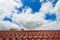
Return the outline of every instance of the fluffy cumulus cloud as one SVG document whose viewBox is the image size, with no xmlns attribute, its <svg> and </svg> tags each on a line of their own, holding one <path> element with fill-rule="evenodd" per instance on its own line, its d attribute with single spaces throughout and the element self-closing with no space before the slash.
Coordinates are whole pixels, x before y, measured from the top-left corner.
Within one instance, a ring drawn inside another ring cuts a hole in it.
<svg viewBox="0 0 60 40">
<path fill-rule="evenodd" d="M 20 29 L 24 26 L 19 27 L 19 26 L 13 23 L 11 23 L 7 21 L 8 22 L 4 21 L 0 21 L 0 30 L 8 30 L 12 28 L 19 30 L 22 30 Z"/>
<path fill-rule="evenodd" d="M 15 2 L 13 1 L 15 0 L 0 0 L 0 25 L 1 23 L 0 28 L 1 30 L 5 30 L 3 29 L 7 30 L 11 28 L 18 28 L 19 29 L 20 28 L 17 24 L 6 21 L 2 20 L 6 17 L 7 17 L 11 19 L 12 15 L 18 11 L 16 9 L 15 11 L 15 6 L 19 7 L 22 7 L 22 3 L 19 3 L 19 4 Z M 17 0 L 17 2 L 18 2 L 18 1 Z M 18 6 L 18 5 L 19 5 L 20 6 Z"/>
<path fill-rule="evenodd" d="M 31 4 L 30 3 L 31 3 L 31 1 L 28 0 L 28 1 L 25 2 L 30 2 L 29 4 L 26 3 L 26 7 L 25 4 L 21 0 L 2 0 L 0 1 L 0 28 L 1 30 L 7 30 L 11 28 L 17 28 L 18 30 L 21 30 L 23 27 L 25 30 L 44 30 L 45 29 L 45 30 L 59 30 L 60 27 L 59 26 L 60 24 L 59 22 L 60 22 L 60 16 L 59 16 L 60 14 L 59 13 L 60 11 L 59 11 L 60 9 L 59 8 L 60 8 L 60 5 L 59 4 L 60 4 L 60 0 L 58 0 L 58 2 L 56 3 L 54 8 L 52 3 L 54 0 L 53 1 L 48 1 L 48 0 L 46 0 L 46 2 L 44 2 L 44 0 L 40 0 L 40 1 L 38 0 L 38 1 L 35 0 L 33 1 L 32 2 L 35 2 L 32 4 L 32 6 L 30 6 Z M 53 21 L 52 20 L 45 20 L 44 18 L 46 17 L 46 14 L 50 13 L 51 16 L 52 14 L 56 14 L 57 17 L 57 20 Z M 39 4 L 41 7 L 38 6 L 40 8 L 38 9 L 35 5 L 34 3 L 36 2 L 36 4 Z M 32 6 L 35 6 L 37 8 L 36 10 Z M 6 17 L 7 17 L 6 20 L 3 20 Z M 10 22 L 9 19 L 11 19 L 12 21 Z M 37 3 L 39 1 L 40 3 Z M 34 12 L 31 12 L 34 11 Z M 39 10 L 37 11 L 37 10 Z M 8 18 L 10 18 L 8 19 Z M 7 21 L 8 20 L 8 21 Z"/>
<path fill-rule="evenodd" d="M 60 2 L 60 0 L 56 3 L 56 6 L 50 11 L 56 14 L 57 18 L 58 19 L 54 22 L 50 23 L 46 25 L 44 25 L 41 27 L 40 28 L 41 30 L 45 30 L 43 29 L 48 30 L 60 30 L 60 10 L 59 12 L 60 8 L 60 4 L 59 6 Z M 38 27 L 37 29 L 39 29 Z M 35 28 L 35 30 L 36 30 L 36 29 Z"/>
</svg>

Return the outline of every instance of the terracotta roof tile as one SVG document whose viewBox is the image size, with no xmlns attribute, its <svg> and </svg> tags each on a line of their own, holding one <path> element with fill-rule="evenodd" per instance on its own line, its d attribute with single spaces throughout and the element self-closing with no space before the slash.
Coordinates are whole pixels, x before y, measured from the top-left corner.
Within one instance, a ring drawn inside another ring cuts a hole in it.
<svg viewBox="0 0 60 40">
<path fill-rule="evenodd" d="M 0 31 L 0 40 L 60 40 L 60 31 L 58 30 L 37 30 L 33 31 L 35 30 L 31 30 L 29 31 Z"/>
</svg>

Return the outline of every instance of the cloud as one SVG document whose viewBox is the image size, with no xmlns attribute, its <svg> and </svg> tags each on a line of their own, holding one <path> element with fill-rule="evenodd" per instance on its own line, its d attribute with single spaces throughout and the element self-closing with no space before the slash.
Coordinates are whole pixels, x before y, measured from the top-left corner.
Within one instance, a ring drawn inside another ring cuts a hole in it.
<svg viewBox="0 0 60 40">
<path fill-rule="evenodd" d="M 36 30 L 60 30 L 60 23 L 58 22 L 53 22 L 48 24 L 47 24 L 35 29 Z"/>
<path fill-rule="evenodd" d="M 43 27 L 37 28 L 35 30 L 41 29 L 39 30 L 60 30 L 60 7 L 59 3 L 60 5 L 60 0 L 59 0 L 56 5 L 51 11 L 52 12 L 56 14 L 57 18 L 58 19 L 54 22 L 41 26 Z"/>
<path fill-rule="evenodd" d="M 59 11 L 60 13 L 59 9 L 60 11 L 59 7 L 60 9 L 59 3 L 60 5 L 60 1 L 58 2 L 57 3 L 55 7 L 51 7 L 53 6 L 51 2 L 47 2 L 43 4 L 42 5 L 42 6 L 39 12 L 35 12 L 35 14 L 31 14 L 33 13 L 31 11 L 33 10 L 29 7 L 26 7 L 25 10 L 24 8 L 20 14 L 17 14 L 18 10 L 15 9 L 15 7 L 19 8 L 23 6 L 22 2 L 19 0 L 1 0 L 0 2 L 0 25 L 0 29 L 4 30 L 5 29 L 6 30 L 7 28 L 7 30 L 11 28 L 11 27 L 20 29 L 23 28 L 26 30 L 35 30 L 36 28 L 36 30 L 40 29 L 38 30 L 42 29 L 40 30 L 47 29 L 45 30 L 52 29 L 50 30 L 57 29 L 55 30 L 59 29 L 59 28 L 60 23 L 58 22 L 57 21 L 59 20 L 55 21 L 55 22 L 47 20 L 44 19 L 46 13 L 50 12 L 52 15 L 52 13 L 56 13 L 58 19 L 60 18 L 59 14 L 60 16 Z M 3 20 L 3 19 L 5 16 L 10 17 L 12 14 L 12 22 L 4 21 L 2 21 L 1 20 Z M 58 27 L 56 27 L 57 25 Z M 12 13 L 12 11 L 13 11 L 13 12 Z M 53 26 L 54 26 L 54 27 L 53 28 Z"/>
<path fill-rule="evenodd" d="M 53 7 L 51 6 L 53 6 L 51 2 L 45 2 L 47 3 L 43 4 L 40 10 L 41 11 L 45 14 L 44 15 L 49 12 L 50 12 Z"/>
<path fill-rule="evenodd" d="M 42 5 L 42 6 L 39 12 L 37 12 L 34 14 L 33 15 L 31 11 L 33 10 L 29 7 L 27 8 L 26 8 L 21 12 L 23 13 L 18 14 L 14 14 L 12 19 L 13 21 L 14 22 L 20 25 L 23 25 L 23 27 L 29 30 L 36 29 L 34 28 L 42 27 L 42 25 L 44 25 L 48 23 L 50 23 L 50 22 L 44 19 L 46 13 L 50 12 L 50 9 L 52 9 L 52 4 L 49 2 L 45 3 L 47 4 Z M 49 5 L 48 6 L 48 4 L 49 4 Z M 25 11 L 24 12 L 24 10 L 25 10 Z"/>
<path fill-rule="evenodd" d="M 57 20 L 60 21 L 60 0 L 59 0 L 54 8 L 53 12 L 55 12 L 57 16 Z"/>
<path fill-rule="evenodd" d="M 21 30 L 21 27 L 23 27 L 23 26 L 19 27 L 19 26 L 13 23 L 11 23 L 7 21 L 0 21 L 0 30 L 9 30 L 11 28 L 16 28 L 17 30 Z"/>
<path fill-rule="evenodd" d="M 15 9 L 15 6 L 19 7 L 17 6 L 21 7 L 22 5 L 21 1 L 20 3 L 13 2 L 15 1 L 13 0 L 1 0 L 0 3 L 0 17 L 1 15 L 0 19 L 3 20 L 1 18 L 5 17 L 6 16 L 10 17 L 11 15 L 12 13 L 13 15 L 12 11 L 14 11 L 14 13 L 18 11 Z"/>
<path fill-rule="evenodd" d="M 16 3 L 16 0 L 15 1 L 14 3 L 14 0 L 1 0 L 0 3 L 0 29 L 3 30 L 7 30 L 12 27 L 15 28 L 21 29 L 21 26 L 18 25 L 14 23 L 6 21 L 3 21 L 3 17 L 4 19 L 7 15 L 8 18 L 11 18 L 12 15 L 17 13 L 17 9 L 16 11 L 15 6 L 19 7 L 23 6 L 22 5 L 21 1 L 20 3 Z M 19 0 L 17 0 L 17 1 L 18 1 Z"/>
</svg>

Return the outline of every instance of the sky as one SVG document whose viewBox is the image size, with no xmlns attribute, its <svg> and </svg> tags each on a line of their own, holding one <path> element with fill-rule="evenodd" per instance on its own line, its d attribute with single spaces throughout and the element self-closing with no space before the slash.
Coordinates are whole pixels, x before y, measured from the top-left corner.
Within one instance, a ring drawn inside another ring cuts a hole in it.
<svg viewBox="0 0 60 40">
<path fill-rule="evenodd" d="M 60 30 L 60 26 L 59 28 L 60 22 L 59 24 L 60 20 L 60 16 L 59 11 L 60 13 L 59 9 L 60 11 L 60 4 L 59 6 L 60 0 L 26 0 L 28 1 L 24 0 L 1 0 L 0 3 L 0 25 L 1 23 L 0 28 L 2 30 L 9 30 L 11 28 L 18 28 L 16 29 L 21 30 L 23 28 L 26 30 Z M 8 27 L 8 25 L 9 25 L 9 26 Z"/>
</svg>

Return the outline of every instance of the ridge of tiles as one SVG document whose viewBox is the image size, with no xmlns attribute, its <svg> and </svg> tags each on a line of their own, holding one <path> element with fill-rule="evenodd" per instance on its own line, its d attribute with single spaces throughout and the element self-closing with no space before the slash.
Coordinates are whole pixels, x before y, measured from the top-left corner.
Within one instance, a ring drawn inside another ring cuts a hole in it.
<svg viewBox="0 0 60 40">
<path fill-rule="evenodd" d="M 26 31 L 0 31 L 0 40 L 60 40 L 60 31 L 58 30 L 30 30 Z"/>
</svg>

